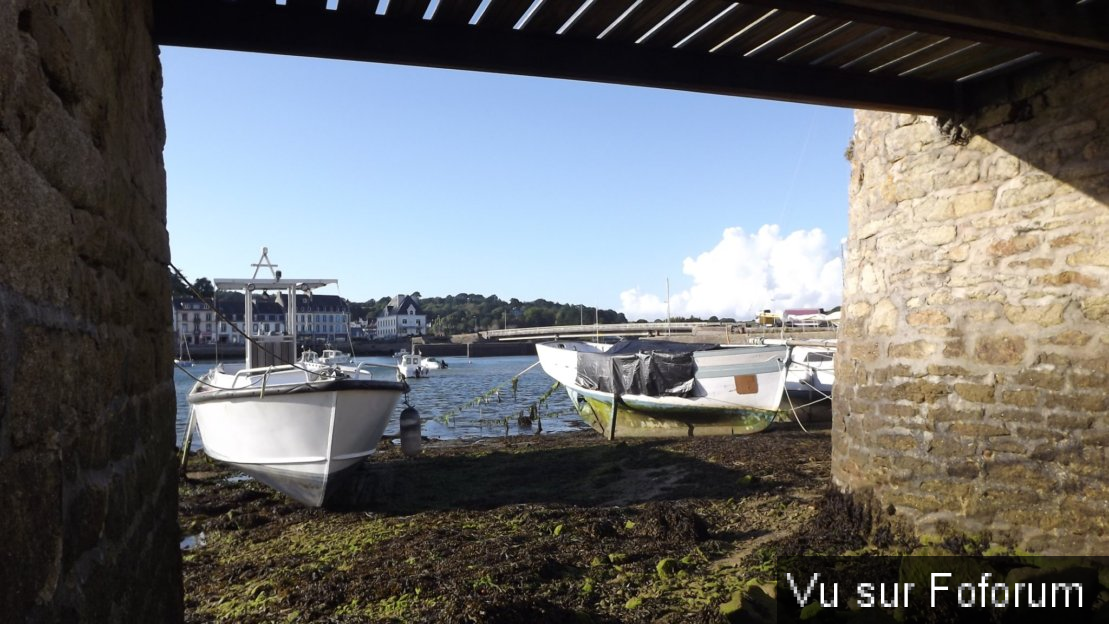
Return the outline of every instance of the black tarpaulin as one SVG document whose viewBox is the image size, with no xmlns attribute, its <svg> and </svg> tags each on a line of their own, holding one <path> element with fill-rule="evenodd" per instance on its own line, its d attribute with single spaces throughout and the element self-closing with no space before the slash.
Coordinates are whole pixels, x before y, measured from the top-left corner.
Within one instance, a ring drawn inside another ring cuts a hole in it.
<svg viewBox="0 0 1109 624">
<path fill-rule="evenodd" d="M 692 390 L 695 370 L 692 352 L 716 349 L 719 345 L 642 340 L 624 340 L 612 346 L 608 351 L 601 353 L 579 352 L 577 358 L 577 384 L 584 388 L 620 395 L 629 394 L 652 396 L 688 396 Z"/>
</svg>

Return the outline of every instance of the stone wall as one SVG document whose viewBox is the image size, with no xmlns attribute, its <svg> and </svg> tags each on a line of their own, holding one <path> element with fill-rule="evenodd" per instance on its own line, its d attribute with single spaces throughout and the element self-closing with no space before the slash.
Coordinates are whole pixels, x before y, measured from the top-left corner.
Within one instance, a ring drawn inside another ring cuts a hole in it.
<svg viewBox="0 0 1109 624">
<path fill-rule="evenodd" d="M 0 613 L 5 621 L 172 622 L 182 618 L 173 446 L 175 402 L 172 378 L 165 192 L 160 65 L 150 35 L 150 3 L 133 0 L 8 0 L 0 3 L 0 536 Z"/>
<path fill-rule="evenodd" d="M 1012 100 L 957 123 L 925 117 L 859 111 L 851 148 L 850 233 L 845 266 L 844 313 L 834 406 L 833 479 L 852 491 L 869 491 L 925 533 L 944 532 L 944 527 L 971 534 L 989 532 L 994 541 L 1045 553 L 1106 553 L 1109 542 L 1109 184 L 1109 67 L 1074 63 L 1033 70 L 1012 84 Z"/>
</svg>

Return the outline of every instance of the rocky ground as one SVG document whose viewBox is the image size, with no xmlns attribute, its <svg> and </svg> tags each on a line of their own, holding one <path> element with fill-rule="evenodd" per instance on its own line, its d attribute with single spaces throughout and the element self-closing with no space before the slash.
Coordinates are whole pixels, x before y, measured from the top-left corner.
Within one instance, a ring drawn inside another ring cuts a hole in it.
<svg viewBox="0 0 1109 624">
<path fill-rule="evenodd" d="M 340 508 L 307 509 L 252 481 L 238 478 L 199 455 L 190 458 L 189 471 L 180 486 L 180 524 L 190 548 L 183 553 L 187 622 L 719 622 L 733 616 L 741 590 L 773 579 L 773 559 L 779 552 L 826 548 L 841 551 L 861 544 L 850 510 L 838 509 L 829 489 L 830 433 L 825 429 L 805 433 L 794 425 L 782 424 L 751 436 L 609 442 L 593 432 L 486 439 L 479 442 L 426 443 L 421 457 L 408 460 L 390 443 L 367 462 L 343 493 Z"/>
</svg>

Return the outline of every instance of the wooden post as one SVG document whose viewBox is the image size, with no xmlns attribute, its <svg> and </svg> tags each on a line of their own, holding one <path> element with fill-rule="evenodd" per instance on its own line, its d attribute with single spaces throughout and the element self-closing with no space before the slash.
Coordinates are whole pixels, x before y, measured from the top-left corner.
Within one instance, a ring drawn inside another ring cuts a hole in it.
<svg viewBox="0 0 1109 624">
<path fill-rule="evenodd" d="M 615 429 L 617 417 L 618 406 L 620 399 L 618 394 L 614 392 L 613 397 L 608 435 L 608 438 L 611 442 L 615 437 Z"/>
<path fill-rule="evenodd" d="M 182 447 L 182 456 L 179 469 L 182 475 L 185 473 L 188 456 L 191 444 L 192 433 L 195 423 L 195 408 L 190 408 L 190 413 L 189 420 Z"/>
</svg>

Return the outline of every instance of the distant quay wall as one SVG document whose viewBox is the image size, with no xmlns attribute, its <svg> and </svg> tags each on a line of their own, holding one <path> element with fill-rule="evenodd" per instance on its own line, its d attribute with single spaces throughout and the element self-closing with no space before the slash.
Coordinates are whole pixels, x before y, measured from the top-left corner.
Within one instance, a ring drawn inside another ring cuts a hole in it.
<svg viewBox="0 0 1109 624">
<path fill-rule="evenodd" d="M 426 357 L 467 357 L 522 356 L 537 354 L 533 343 L 509 343 L 479 342 L 468 345 L 459 343 L 446 343 L 414 344 L 415 350 Z M 227 361 L 242 360 L 244 356 L 244 349 L 242 344 L 221 344 L 217 347 L 213 344 L 189 345 L 190 356 L 197 361 Z M 413 350 L 413 344 L 408 340 L 395 341 L 355 342 L 353 346 L 353 354 L 360 357 L 391 356 L 402 350 Z M 333 347 L 345 351 L 351 350 L 346 343 L 333 345 Z"/>
</svg>

